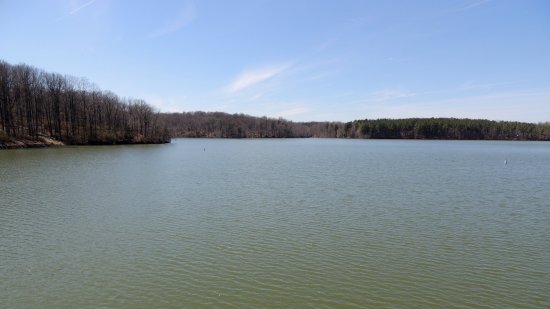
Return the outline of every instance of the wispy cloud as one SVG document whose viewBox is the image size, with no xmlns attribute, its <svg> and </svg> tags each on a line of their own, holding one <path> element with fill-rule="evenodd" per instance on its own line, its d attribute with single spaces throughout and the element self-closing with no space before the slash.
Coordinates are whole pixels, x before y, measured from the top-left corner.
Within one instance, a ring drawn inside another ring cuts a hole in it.
<svg viewBox="0 0 550 309">
<path fill-rule="evenodd" d="M 250 96 L 250 101 L 255 101 L 263 97 L 266 94 L 263 92 L 259 92 L 261 93 L 257 93 L 251 97 Z"/>
<path fill-rule="evenodd" d="M 492 0 L 478 0 L 456 10 L 458 11 L 462 11 L 472 9 L 479 6 L 483 5 L 491 1 Z"/>
<path fill-rule="evenodd" d="M 73 9 L 64 15 L 56 19 L 55 22 L 61 21 L 63 19 L 67 17 L 75 14 L 80 11 L 96 2 L 98 0 L 91 0 Z"/>
<path fill-rule="evenodd" d="M 236 93 L 240 91 L 258 84 L 268 80 L 280 74 L 288 69 L 289 65 L 274 65 L 276 66 L 264 67 L 264 68 L 246 71 L 237 76 L 229 85 L 225 87 L 226 91 L 230 93 Z"/>
<path fill-rule="evenodd" d="M 92 0 L 80 6 L 69 12 L 69 15 L 72 15 L 83 9 L 97 1 L 98 0 Z"/>
<path fill-rule="evenodd" d="M 352 18 L 341 24 L 331 29 L 324 41 L 314 47 L 313 50 L 315 52 L 320 52 L 338 44 L 339 41 L 347 34 L 356 30 L 364 27 L 368 22 L 368 18 L 362 16 L 358 16 Z"/>
<path fill-rule="evenodd" d="M 183 28 L 191 23 L 195 19 L 197 14 L 195 6 L 192 1 L 188 1 L 181 10 L 178 15 L 175 19 L 168 22 L 162 27 L 149 34 L 147 37 L 150 38 L 155 38 L 170 34 L 175 32 Z"/>
</svg>

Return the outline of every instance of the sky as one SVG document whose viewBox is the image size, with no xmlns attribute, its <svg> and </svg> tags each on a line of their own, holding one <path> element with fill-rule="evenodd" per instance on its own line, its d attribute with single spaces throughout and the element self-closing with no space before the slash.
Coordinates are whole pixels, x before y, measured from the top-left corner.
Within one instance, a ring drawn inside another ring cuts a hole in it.
<svg viewBox="0 0 550 309">
<path fill-rule="evenodd" d="M 550 0 L 450 0 L 446 1 L 350 0 L 249 0 L 161 0 L 0 0 L 0 59 L 12 64 L 25 63 L 48 71 L 86 78 L 102 89 L 113 91 L 121 98 L 142 98 L 162 112 L 215 111 L 284 118 L 295 121 L 349 121 L 357 119 L 432 117 L 476 118 L 533 122 L 550 121 Z"/>
</svg>

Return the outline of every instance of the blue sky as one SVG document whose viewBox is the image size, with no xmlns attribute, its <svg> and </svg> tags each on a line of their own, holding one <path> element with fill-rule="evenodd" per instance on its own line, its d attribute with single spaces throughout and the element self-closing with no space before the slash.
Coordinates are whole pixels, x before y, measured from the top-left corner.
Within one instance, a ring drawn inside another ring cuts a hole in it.
<svg viewBox="0 0 550 309">
<path fill-rule="evenodd" d="M 389 1 L 328 1 L 294 0 L 214 1 L 64 0 L 40 1 L 0 0 L 0 58 L 11 63 L 25 63 L 53 72 L 88 78 L 102 89 L 112 91 L 123 97 L 141 98 L 165 112 L 203 110 L 286 118 L 294 121 L 349 120 L 369 118 L 440 117 L 462 117 L 535 122 L 550 121 L 550 1 L 513 0 Z"/>
</svg>

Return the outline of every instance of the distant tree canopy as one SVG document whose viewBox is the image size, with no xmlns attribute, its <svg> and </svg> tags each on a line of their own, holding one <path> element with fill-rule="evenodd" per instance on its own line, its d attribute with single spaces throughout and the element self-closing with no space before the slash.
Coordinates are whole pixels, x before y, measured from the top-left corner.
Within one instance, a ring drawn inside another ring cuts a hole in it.
<svg viewBox="0 0 550 309">
<path fill-rule="evenodd" d="M 550 140 L 550 123 L 539 124 L 504 121 L 495 121 L 476 119 L 432 118 L 410 118 L 408 119 L 389 119 L 367 120 L 358 120 L 351 123 L 351 127 L 354 132 L 347 132 L 349 136 L 362 138 L 403 139 L 442 139 L 465 140 Z"/>
<path fill-rule="evenodd" d="M 198 112 L 171 113 L 161 115 L 162 119 L 170 130 L 171 135 L 175 137 L 205 137 L 228 138 L 277 138 L 310 137 L 311 135 L 307 127 L 300 123 L 296 123 L 282 119 L 276 119 L 264 117 L 255 117 L 242 114 L 230 114 L 219 112 Z"/>
<path fill-rule="evenodd" d="M 188 112 L 182 113 L 162 114 L 162 118 L 170 130 L 171 135 L 175 137 L 212 137 L 229 138 L 300 137 L 351 138 L 376 139 L 435 139 L 474 140 L 550 140 L 550 123 L 538 124 L 515 122 L 465 119 L 445 118 L 426 118 L 359 120 L 344 123 L 340 122 L 293 122 L 282 119 L 262 118 L 238 114 L 230 114 L 218 112 Z"/>
<path fill-rule="evenodd" d="M 153 143 L 170 141 L 168 131 L 159 119 L 158 113 L 142 100 L 122 100 L 113 93 L 101 90 L 85 80 L 53 73 L 48 73 L 24 64 L 12 65 L 0 60 L 0 138 L 19 137 L 34 139 L 44 135 L 71 144 L 107 144 L 130 143 Z"/>
<path fill-rule="evenodd" d="M 263 138 L 325 137 L 333 138 L 400 139 L 427 139 L 532 140 L 550 140 L 550 123 L 537 124 L 517 122 L 446 118 L 426 118 L 359 120 L 348 122 L 294 122 L 281 119 L 215 112 L 158 113 L 143 100 L 121 99 L 112 92 L 102 91 L 84 79 L 46 72 L 24 64 L 12 65 L 0 60 L 0 145 L 11 138 L 21 138 L 38 139 L 42 137 L 52 138 L 71 144 L 159 143 L 169 141 L 171 137 Z"/>
</svg>

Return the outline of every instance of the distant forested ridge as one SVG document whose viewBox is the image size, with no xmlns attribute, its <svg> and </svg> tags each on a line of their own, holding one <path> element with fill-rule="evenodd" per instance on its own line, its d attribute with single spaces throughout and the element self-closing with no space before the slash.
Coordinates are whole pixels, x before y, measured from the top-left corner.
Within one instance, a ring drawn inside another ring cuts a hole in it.
<svg viewBox="0 0 550 309">
<path fill-rule="evenodd" d="M 535 124 L 519 122 L 445 118 L 426 118 L 359 120 L 348 122 L 294 122 L 279 118 L 257 117 L 241 114 L 229 114 L 221 112 L 202 112 L 164 113 L 157 112 L 143 100 L 123 99 L 111 92 L 101 90 L 84 79 L 47 72 L 24 64 L 12 65 L 0 60 L 0 148 L 69 144 L 107 144 L 162 143 L 169 142 L 171 137 L 255 138 L 301 138 L 305 137 L 379 139 L 442 139 L 465 140 L 550 140 L 550 123 Z"/>
<path fill-rule="evenodd" d="M 169 129 L 172 136 L 177 137 L 202 137 L 225 138 L 288 138 L 311 137 L 309 128 L 300 123 L 293 122 L 282 119 L 278 119 L 263 117 L 257 117 L 241 114 L 229 114 L 221 112 L 198 112 L 169 113 L 161 116 Z"/>
<path fill-rule="evenodd" d="M 169 142 L 169 131 L 160 120 L 159 113 L 142 100 L 121 99 L 112 92 L 100 90 L 95 86 L 84 79 L 47 72 L 24 64 L 12 65 L 0 60 L 0 147 L 8 145 L 15 140 L 37 141 L 53 139 L 68 144 L 116 144 L 139 143 L 160 143 Z"/>
<path fill-rule="evenodd" d="M 535 124 L 531 123 L 504 121 L 496 121 L 477 119 L 435 118 L 410 118 L 408 119 L 394 119 L 360 120 L 345 124 L 351 128 L 345 132 L 347 137 L 351 137 L 381 139 L 440 139 L 463 140 L 550 140 L 550 123 Z"/>
<path fill-rule="evenodd" d="M 179 113 L 162 114 L 161 117 L 174 137 L 206 137 L 229 138 L 272 138 L 305 137 L 336 138 L 387 139 L 441 139 L 464 140 L 550 140 L 550 123 L 538 124 L 518 122 L 447 118 L 426 118 L 359 120 L 348 122 L 294 122 L 285 120 L 262 117 L 256 117 L 240 114 L 230 114 L 219 112 L 187 112 Z"/>
</svg>

